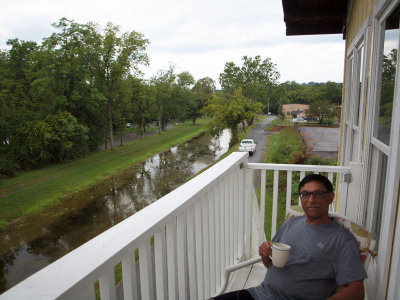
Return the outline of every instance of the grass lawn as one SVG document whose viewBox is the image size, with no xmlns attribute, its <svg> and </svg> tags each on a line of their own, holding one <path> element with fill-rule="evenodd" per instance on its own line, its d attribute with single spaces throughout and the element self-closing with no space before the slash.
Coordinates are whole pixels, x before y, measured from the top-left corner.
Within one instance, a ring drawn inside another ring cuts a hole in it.
<svg viewBox="0 0 400 300">
<path fill-rule="evenodd" d="M 113 151 L 107 150 L 91 154 L 81 159 L 51 166 L 39 170 L 27 171 L 21 173 L 16 177 L 0 181 L 0 227 L 17 218 L 40 211 L 44 207 L 53 203 L 73 192 L 99 183 L 108 176 L 117 173 L 132 164 L 140 162 L 175 145 L 181 144 L 207 130 L 207 120 L 199 120 L 196 125 L 188 124 L 180 124 L 160 135 L 156 134 L 129 142 L 122 146 L 116 147 Z"/>
</svg>

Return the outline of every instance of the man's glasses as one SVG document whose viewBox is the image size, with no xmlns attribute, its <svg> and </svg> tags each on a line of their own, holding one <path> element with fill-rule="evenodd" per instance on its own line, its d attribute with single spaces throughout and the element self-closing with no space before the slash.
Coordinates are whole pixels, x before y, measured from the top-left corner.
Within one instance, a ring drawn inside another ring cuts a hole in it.
<svg viewBox="0 0 400 300">
<path fill-rule="evenodd" d="M 319 199 L 324 198 L 325 194 L 331 193 L 328 191 L 318 191 L 320 190 L 313 192 L 304 191 L 300 193 L 299 194 L 300 198 L 303 200 L 309 199 L 312 194 L 315 199 Z"/>
</svg>

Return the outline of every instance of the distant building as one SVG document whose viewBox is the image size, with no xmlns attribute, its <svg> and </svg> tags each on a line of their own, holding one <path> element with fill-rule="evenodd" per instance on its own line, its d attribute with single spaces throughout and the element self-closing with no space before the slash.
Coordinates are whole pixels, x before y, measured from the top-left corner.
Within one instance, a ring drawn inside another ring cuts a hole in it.
<svg viewBox="0 0 400 300">
<path fill-rule="evenodd" d="M 284 104 L 286 105 L 282 105 L 282 112 L 287 118 L 287 116 L 291 116 L 293 118 L 304 117 L 305 119 L 306 115 L 306 111 L 309 110 L 309 105 L 301 104 Z"/>
</svg>

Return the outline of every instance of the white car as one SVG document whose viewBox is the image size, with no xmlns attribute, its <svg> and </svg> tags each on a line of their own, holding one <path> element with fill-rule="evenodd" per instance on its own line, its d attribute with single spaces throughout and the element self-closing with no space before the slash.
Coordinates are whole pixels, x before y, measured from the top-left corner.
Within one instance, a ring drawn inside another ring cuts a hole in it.
<svg viewBox="0 0 400 300">
<path fill-rule="evenodd" d="M 256 150 L 256 144 L 254 140 L 252 139 L 245 139 L 241 141 L 239 147 L 238 146 L 238 151 L 243 152 L 249 152 L 249 154 L 251 157 Z"/>
<path fill-rule="evenodd" d="M 301 123 L 307 122 L 307 120 L 303 118 L 295 118 L 290 121 L 294 122 Z"/>
</svg>

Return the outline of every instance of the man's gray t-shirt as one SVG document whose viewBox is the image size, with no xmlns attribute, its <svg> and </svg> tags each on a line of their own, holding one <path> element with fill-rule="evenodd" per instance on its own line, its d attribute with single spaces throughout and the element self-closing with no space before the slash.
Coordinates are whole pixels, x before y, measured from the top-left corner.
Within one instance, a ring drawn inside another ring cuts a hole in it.
<svg viewBox="0 0 400 300">
<path fill-rule="evenodd" d="M 282 268 L 277 268 L 271 265 L 261 286 L 248 289 L 254 299 L 291 299 L 325 299 L 332 295 L 337 287 L 366 278 L 366 273 L 361 262 L 359 250 L 355 239 L 349 231 L 332 219 L 332 223 L 319 225 L 311 225 L 306 222 L 306 217 L 293 217 L 284 223 L 272 241 L 285 243 L 291 246 L 291 251 L 286 266 Z"/>
</svg>

